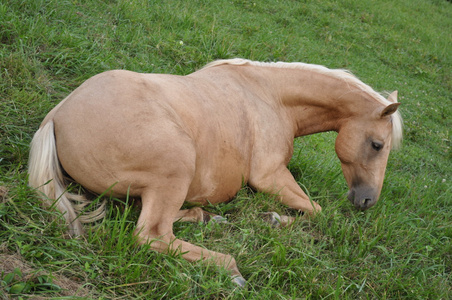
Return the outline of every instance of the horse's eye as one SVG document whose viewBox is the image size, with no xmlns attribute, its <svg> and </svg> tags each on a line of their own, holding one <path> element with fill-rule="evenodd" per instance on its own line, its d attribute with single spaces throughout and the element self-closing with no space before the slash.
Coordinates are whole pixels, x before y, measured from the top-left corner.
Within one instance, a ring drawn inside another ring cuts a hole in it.
<svg viewBox="0 0 452 300">
<path fill-rule="evenodd" d="M 372 147 L 375 151 L 379 151 L 383 148 L 383 144 L 378 142 L 372 142 Z"/>
</svg>

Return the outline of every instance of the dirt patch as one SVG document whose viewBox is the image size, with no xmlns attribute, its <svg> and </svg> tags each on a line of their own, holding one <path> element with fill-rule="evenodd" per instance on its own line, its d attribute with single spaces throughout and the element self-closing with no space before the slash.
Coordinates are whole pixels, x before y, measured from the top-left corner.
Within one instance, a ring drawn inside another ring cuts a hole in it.
<svg viewBox="0 0 452 300">
<path fill-rule="evenodd" d="M 48 296 L 56 297 L 69 296 L 73 296 L 85 298 L 91 298 L 93 292 L 86 288 L 80 283 L 70 279 L 63 275 L 58 273 L 58 272 L 50 274 L 48 272 L 34 268 L 19 255 L 17 254 L 6 254 L 0 253 L 0 276 L 4 276 L 7 274 L 14 272 L 15 269 L 19 269 L 21 273 L 21 277 L 16 280 L 22 282 L 32 282 L 36 283 L 40 281 L 38 278 L 46 275 L 53 280 L 51 283 L 61 288 L 61 290 L 42 294 L 43 296 L 33 295 L 33 299 L 48 299 Z M 0 285 L 0 299 L 9 299 L 5 291 Z"/>
<path fill-rule="evenodd" d="M 9 252 L 5 244 L 0 244 L 0 280 L 5 280 L 6 276 L 9 274 L 15 273 L 13 280 L 5 286 L 0 284 L 0 300 L 14 298 L 9 296 L 7 287 L 19 283 L 23 283 L 40 284 L 40 278 L 46 277 L 50 279 L 52 284 L 58 287 L 59 289 L 42 292 L 33 295 L 31 299 L 48 299 L 49 296 L 54 297 L 74 296 L 84 298 L 92 298 L 93 292 L 89 289 L 83 286 L 83 284 L 67 277 L 60 272 L 55 272 L 49 273 L 48 271 L 35 267 L 30 263 L 23 259 L 22 255 L 11 253 L 7 253 Z M 8 198 L 8 189 L 4 186 L 0 186 L 0 203 L 6 202 Z M 15 272 L 15 270 L 19 270 L 20 272 Z"/>
</svg>

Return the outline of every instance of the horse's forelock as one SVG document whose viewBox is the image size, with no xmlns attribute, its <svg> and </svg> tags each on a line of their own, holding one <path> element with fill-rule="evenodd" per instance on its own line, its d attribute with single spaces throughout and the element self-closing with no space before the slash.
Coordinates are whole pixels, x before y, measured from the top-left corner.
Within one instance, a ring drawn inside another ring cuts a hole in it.
<svg viewBox="0 0 452 300">
<path fill-rule="evenodd" d="M 397 111 L 391 116 L 392 126 L 392 149 L 400 149 L 402 143 L 403 135 L 403 124 L 401 115 L 399 111 Z"/>
<path fill-rule="evenodd" d="M 396 150 L 401 148 L 403 137 L 403 119 L 398 109 L 396 112 L 391 115 L 392 129 L 392 149 Z M 382 92 L 384 93 L 380 95 L 379 99 L 377 99 L 385 105 L 389 105 L 394 103 L 387 99 L 390 94 L 390 93 L 386 92 Z"/>
</svg>

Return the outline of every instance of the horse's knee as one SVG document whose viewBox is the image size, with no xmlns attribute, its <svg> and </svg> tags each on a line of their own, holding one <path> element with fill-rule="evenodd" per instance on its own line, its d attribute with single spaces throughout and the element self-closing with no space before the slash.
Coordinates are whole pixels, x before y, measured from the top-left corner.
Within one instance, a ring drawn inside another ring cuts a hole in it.
<svg viewBox="0 0 452 300">
<path fill-rule="evenodd" d="M 313 201 L 312 202 L 312 206 L 304 212 L 310 216 L 314 216 L 322 211 L 322 207 L 317 203 Z"/>
<path fill-rule="evenodd" d="M 172 234 L 166 234 L 162 235 L 154 233 L 150 233 L 144 234 L 143 232 L 137 231 L 136 231 L 135 235 L 137 239 L 138 244 L 143 245 L 149 245 L 152 250 L 162 253 L 168 253 L 168 250 L 171 249 L 172 241 L 176 239 L 176 237 Z"/>
<path fill-rule="evenodd" d="M 143 244 L 150 244 L 152 248 L 156 248 L 157 251 L 161 251 L 158 249 L 168 248 L 168 246 L 175 237 L 172 230 L 172 222 L 168 222 L 164 220 L 153 220 L 150 218 L 144 218 L 141 214 L 140 216 L 134 234 L 137 238 L 138 243 Z"/>
<path fill-rule="evenodd" d="M 199 207 L 195 207 L 190 209 L 189 210 L 188 216 L 192 218 L 194 221 L 199 222 L 205 222 L 205 219 L 204 221 L 205 216 L 204 211 Z"/>
</svg>

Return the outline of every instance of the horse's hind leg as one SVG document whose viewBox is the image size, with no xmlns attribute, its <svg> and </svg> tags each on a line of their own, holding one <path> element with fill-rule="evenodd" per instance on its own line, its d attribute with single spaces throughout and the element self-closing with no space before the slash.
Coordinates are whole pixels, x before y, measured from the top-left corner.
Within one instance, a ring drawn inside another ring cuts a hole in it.
<svg viewBox="0 0 452 300">
<path fill-rule="evenodd" d="M 154 189 L 150 188 L 142 193 L 142 208 L 135 233 L 138 237 L 140 243 L 144 244 L 149 243 L 151 248 L 159 252 L 166 253 L 180 253 L 183 258 L 189 261 L 194 261 L 203 260 L 210 261 L 230 271 L 234 281 L 240 285 L 244 285 L 244 280 L 239 271 L 235 260 L 232 256 L 207 250 L 176 238 L 173 233 L 173 225 L 174 219 L 179 215 L 179 210 L 183 203 L 189 186 L 189 182 L 181 182 L 181 180 L 174 179 L 166 184 L 161 181 L 160 188 Z M 173 187 L 171 190 L 166 187 Z"/>
<path fill-rule="evenodd" d="M 188 222 L 192 222 L 196 223 L 200 222 L 207 223 L 211 221 L 219 223 L 225 223 L 227 222 L 225 218 L 221 216 L 210 213 L 203 210 L 199 207 L 195 207 L 193 208 L 179 211 L 174 221 Z"/>
</svg>

